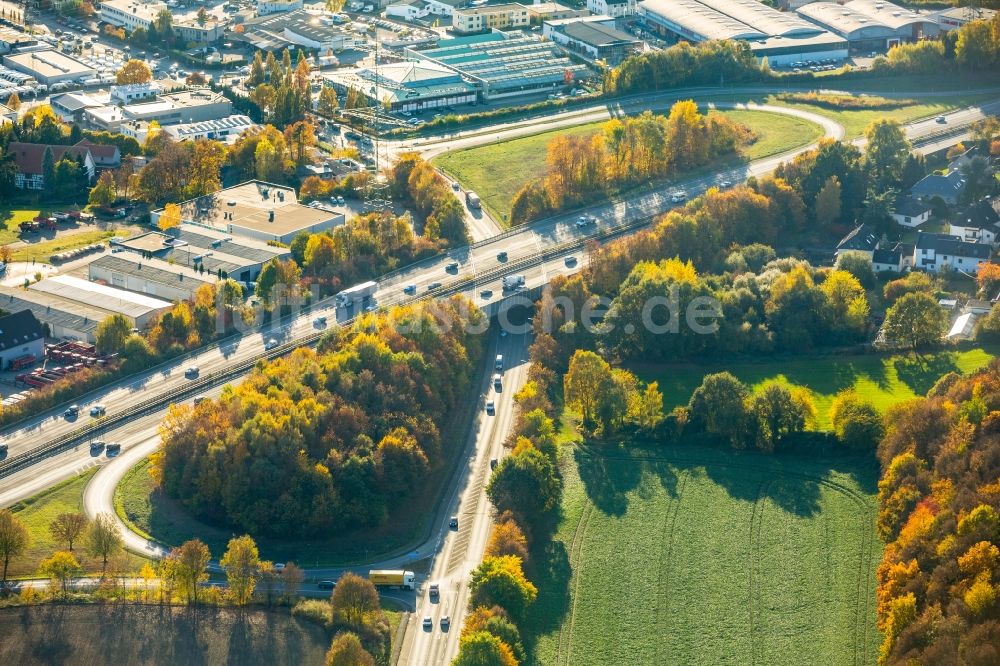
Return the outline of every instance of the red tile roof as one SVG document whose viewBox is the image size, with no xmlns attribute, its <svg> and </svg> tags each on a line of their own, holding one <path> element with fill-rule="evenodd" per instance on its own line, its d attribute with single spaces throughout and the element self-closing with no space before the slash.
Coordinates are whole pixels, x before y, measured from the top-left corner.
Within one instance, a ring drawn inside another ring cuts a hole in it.
<svg viewBox="0 0 1000 666">
<path fill-rule="evenodd" d="M 20 172 L 27 174 L 42 174 L 42 164 L 46 147 L 51 149 L 54 161 L 58 161 L 66 154 L 73 158 L 79 157 L 85 160 L 88 153 L 90 152 L 88 148 L 76 146 L 53 145 L 12 142 L 8 146 L 7 153 L 14 155 L 15 164 Z"/>
<path fill-rule="evenodd" d="M 74 147 L 84 147 L 89 149 L 95 162 L 102 164 L 111 163 L 120 163 L 120 154 L 118 146 L 92 143 L 86 139 L 82 139 Z"/>
</svg>

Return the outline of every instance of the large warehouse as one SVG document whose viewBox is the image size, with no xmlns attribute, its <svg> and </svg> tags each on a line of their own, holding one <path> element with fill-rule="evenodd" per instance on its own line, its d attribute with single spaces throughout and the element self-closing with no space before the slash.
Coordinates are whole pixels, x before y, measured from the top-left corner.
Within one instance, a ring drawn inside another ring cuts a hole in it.
<svg viewBox="0 0 1000 666">
<path fill-rule="evenodd" d="M 902 42 L 910 42 L 937 35 L 940 29 L 931 14 L 903 8 L 883 0 L 853 0 L 842 5 L 832 2 L 816 2 L 805 5 L 798 9 L 798 14 L 819 26 L 829 30 L 847 40 L 851 50 L 856 52 L 883 51 Z"/>
<path fill-rule="evenodd" d="M 93 283 L 110 285 L 115 288 L 174 302 L 192 299 L 197 291 L 203 286 L 215 284 L 219 279 L 217 274 L 210 272 L 201 272 L 192 266 L 198 266 L 195 262 L 187 266 L 181 266 L 159 259 L 145 259 L 131 253 L 122 253 L 102 256 L 89 264 L 88 269 L 89 278 Z"/>
<path fill-rule="evenodd" d="M 155 317 L 169 310 L 173 306 L 170 302 L 108 286 L 99 284 L 68 275 L 55 275 L 32 284 L 27 291 L 47 294 L 65 301 L 72 301 L 85 307 L 92 307 L 110 313 L 123 314 L 133 321 L 136 327 L 144 328 L 150 324 Z"/>
<path fill-rule="evenodd" d="M 392 110 L 417 111 L 472 103 L 477 100 L 476 88 L 451 69 L 420 58 L 381 65 L 376 69 L 369 67 L 337 70 L 323 75 L 324 79 L 343 96 L 349 88 L 360 91 L 373 103 L 389 104 Z"/>
<path fill-rule="evenodd" d="M 847 40 L 793 14 L 777 11 L 755 0 L 645 0 L 639 3 L 639 13 L 649 31 L 668 39 L 695 42 L 722 39 L 747 41 L 755 55 L 761 58 L 767 57 L 771 65 L 782 65 L 803 60 L 842 59 L 847 57 Z"/>
</svg>

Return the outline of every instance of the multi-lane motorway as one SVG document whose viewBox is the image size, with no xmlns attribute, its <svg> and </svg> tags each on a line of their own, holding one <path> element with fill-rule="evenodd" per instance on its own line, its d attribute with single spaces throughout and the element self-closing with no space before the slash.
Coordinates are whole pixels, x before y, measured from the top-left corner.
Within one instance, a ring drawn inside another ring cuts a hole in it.
<svg viewBox="0 0 1000 666">
<path fill-rule="evenodd" d="M 314 336 L 319 327 L 313 323 L 316 315 L 326 314 L 332 325 L 353 315 L 336 311 L 328 300 L 281 326 L 232 339 L 80 399 L 81 413 L 76 422 L 63 418 L 61 408 L 29 420 L 3 436 L 10 449 L 6 460 L 0 463 L 0 506 L 9 505 L 95 464 L 106 464 L 87 490 L 85 503 L 88 513 L 111 511 L 113 490 L 125 470 L 157 447 L 156 429 L 170 396 L 191 383 L 183 369 L 197 365 L 201 376 L 226 370 L 240 361 L 261 357 L 268 338 L 291 343 Z M 691 197 L 723 181 L 741 182 L 751 175 L 762 176 L 807 147 L 707 176 L 654 188 L 587 208 L 599 221 L 580 229 L 574 224 L 580 211 L 558 216 L 434 257 L 381 278 L 375 300 L 382 307 L 408 299 L 403 290 L 412 284 L 418 296 L 462 292 L 479 305 L 495 304 L 504 297 L 500 278 L 511 273 L 524 274 L 529 288 L 547 283 L 555 275 L 575 272 L 587 263 L 581 244 L 587 238 L 626 233 L 670 207 L 669 192 L 683 188 Z M 396 567 L 434 555 L 430 579 L 440 583 L 441 597 L 429 599 L 425 580 L 414 601 L 418 609 L 402 655 L 411 664 L 449 663 L 457 648 L 457 636 L 466 604 L 468 573 L 480 559 L 490 527 L 488 505 L 482 493 L 490 459 L 499 456 L 500 444 L 509 432 L 513 411 L 512 396 L 524 375 L 528 336 L 514 334 L 496 341 L 508 364 L 503 391 L 495 395 L 485 382 L 482 392 L 498 402 L 496 416 L 481 416 L 467 450 L 467 469 L 445 494 L 432 535 L 426 542 L 377 566 Z M 122 455 L 108 464 L 103 454 L 94 455 L 86 441 L 12 470 L 11 462 L 27 462 L 31 450 L 67 434 L 89 420 L 88 409 L 94 403 L 106 404 L 109 427 L 100 438 L 123 443 Z M 961 137 L 961 128 L 988 114 L 1000 112 L 1000 101 L 946 114 L 945 123 L 930 119 L 906 127 L 911 140 L 956 141 L 956 137 L 938 138 L 945 131 Z M 162 396 L 164 405 L 140 417 L 119 423 L 114 418 L 139 402 Z M 128 546 L 134 550 L 156 556 L 158 546 L 136 535 L 128 534 Z M 445 141 L 450 148 L 485 139 L 479 133 Z M 825 135 L 835 138 L 843 137 L 843 128 L 823 118 Z M 313 576 L 334 578 L 341 569 L 311 571 Z M 450 513 L 460 516 L 458 531 L 446 528 Z M 445 615 L 451 616 L 452 631 L 442 632 L 440 620 Z M 421 627 L 424 615 L 433 618 L 430 632 Z M 459 262 L 458 271 L 445 270 L 450 262 Z M 521 132 L 520 127 L 503 131 Z"/>
</svg>

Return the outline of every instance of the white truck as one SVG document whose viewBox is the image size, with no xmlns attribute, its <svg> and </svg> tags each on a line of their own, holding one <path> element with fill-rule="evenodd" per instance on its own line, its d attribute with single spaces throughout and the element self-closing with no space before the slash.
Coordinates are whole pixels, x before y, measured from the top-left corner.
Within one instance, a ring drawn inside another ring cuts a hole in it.
<svg viewBox="0 0 1000 666">
<path fill-rule="evenodd" d="M 479 196 L 475 192 L 470 190 L 465 193 L 465 197 L 467 205 L 470 209 L 481 209 L 481 201 Z"/>
<path fill-rule="evenodd" d="M 512 291 L 524 287 L 525 283 L 525 276 L 521 274 L 503 277 L 502 282 L 503 291 Z"/>
<path fill-rule="evenodd" d="M 357 302 L 363 303 L 372 297 L 377 292 L 377 283 L 373 281 L 369 281 L 345 289 L 336 295 L 336 302 L 339 307 L 351 307 Z"/>
</svg>

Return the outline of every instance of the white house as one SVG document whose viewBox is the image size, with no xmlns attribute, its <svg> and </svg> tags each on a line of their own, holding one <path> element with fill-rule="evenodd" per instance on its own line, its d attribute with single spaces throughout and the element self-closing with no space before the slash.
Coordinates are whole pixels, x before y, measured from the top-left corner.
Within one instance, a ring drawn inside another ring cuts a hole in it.
<svg viewBox="0 0 1000 666">
<path fill-rule="evenodd" d="M 587 0 L 587 9 L 594 13 L 609 16 L 616 18 L 635 15 L 637 12 L 637 0 Z"/>
<path fill-rule="evenodd" d="M 918 232 L 914 253 L 914 268 L 935 273 L 945 270 L 954 270 L 976 274 L 980 267 L 989 260 L 992 250 L 989 244 L 965 242 L 961 237 L 947 234 Z"/>
<path fill-rule="evenodd" d="M 899 225 L 912 228 L 920 225 L 927 221 L 931 214 L 931 209 L 929 205 L 919 200 L 912 197 L 901 197 L 897 198 L 893 207 L 892 217 Z"/>
<path fill-rule="evenodd" d="M 998 235 L 1000 235 L 1000 217 L 991 198 L 987 197 L 956 215 L 955 220 L 949 224 L 949 233 L 960 237 L 967 242 L 976 242 L 988 244 L 994 246 L 998 245 Z"/>
<path fill-rule="evenodd" d="M 411 21 L 432 16 L 438 16 L 448 18 L 452 17 L 457 2 L 446 2 L 442 0 L 397 0 L 385 8 L 385 17 L 396 18 Z"/>
<path fill-rule="evenodd" d="M 89 149 L 83 146 L 52 145 L 12 142 L 8 145 L 7 153 L 13 156 L 15 165 L 17 169 L 15 177 L 15 186 L 20 189 L 41 190 L 45 188 L 44 175 L 44 157 L 46 150 L 50 150 L 53 158 L 53 162 L 57 162 L 65 157 L 81 160 L 89 179 L 93 180 L 96 170 L 96 165 Z"/>
<path fill-rule="evenodd" d="M 303 7 L 303 0 L 257 0 L 257 7 L 258 15 L 262 16 L 274 13 L 285 12 L 296 10 L 301 10 Z"/>
</svg>

